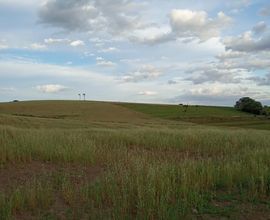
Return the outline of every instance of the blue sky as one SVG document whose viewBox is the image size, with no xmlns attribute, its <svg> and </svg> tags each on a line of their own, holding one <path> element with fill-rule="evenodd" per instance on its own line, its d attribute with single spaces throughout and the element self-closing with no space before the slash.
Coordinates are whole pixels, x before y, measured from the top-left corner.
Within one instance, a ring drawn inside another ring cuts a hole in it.
<svg viewBox="0 0 270 220">
<path fill-rule="evenodd" d="M 230 0 L 226 1 L 210 0 L 201 1 L 153 0 L 130 1 L 124 0 L 0 0 L 0 101 L 44 99 L 78 99 L 78 93 L 85 93 L 88 100 L 98 100 L 157 103 L 180 103 L 214 105 L 233 105 L 235 101 L 244 96 L 249 96 L 266 104 L 270 105 L 270 3 L 266 0 Z"/>
</svg>

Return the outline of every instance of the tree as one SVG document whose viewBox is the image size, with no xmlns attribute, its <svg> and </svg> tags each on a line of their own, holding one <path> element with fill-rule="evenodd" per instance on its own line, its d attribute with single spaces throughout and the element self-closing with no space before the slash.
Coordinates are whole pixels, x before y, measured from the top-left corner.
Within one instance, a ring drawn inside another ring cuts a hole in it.
<svg viewBox="0 0 270 220">
<path fill-rule="evenodd" d="M 255 114 L 260 114 L 263 108 L 261 103 L 252 99 L 249 97 L 241 97 L 236 103 L 234 107 L 238 110 L 240 111 L 247 112 Z"/>
<path fill-rule="evenodd" d="M 261 111 L 261 115 L 265 115 L 266 117 L 270 115 L 270 107 L 269 107 L 265 105 L 262 109 Z"/>
</svg>

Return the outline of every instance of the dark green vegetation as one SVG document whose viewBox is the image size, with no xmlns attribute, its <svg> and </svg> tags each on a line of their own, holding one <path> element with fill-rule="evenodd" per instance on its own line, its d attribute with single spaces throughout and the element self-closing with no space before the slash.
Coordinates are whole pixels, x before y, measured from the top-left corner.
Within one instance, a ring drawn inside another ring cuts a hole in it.
<svg viewBox="0 0 270 220">
<path fill-rule="evenodd" d="M 212 117 L 226 118 L 226 123 L 233 123 L 236 116 L 241 118 L 243 122 L 261 120 L 247 114 L 235 111 L 233 108 L 193 107 L 183 114 L 180 106 L 172 106 L 104 103 L 98 102 L 47 102 L 24 102 L 0 104 L 0 219 L 184 219 L 220 219 L 220 217 L 238 219 L 267 219 L 270 215 L 269 203 L 270 185 L 270 131 L 251 129 L 212 126 Z M 206 125 L 190 123 L 194 119 L 200 122 L 203 118 L 207 119 Z M 258 125 L 262 129 L 262 124 Z"/>
<path fill-rule="evenodd" d="M 261 103 L 249 97 L 242 97 L 236 102 L 235 107 L 237 110 L 245 112 L 252 113 L 258 115 L 262 113 L 263 107 Z"/>
</svg>

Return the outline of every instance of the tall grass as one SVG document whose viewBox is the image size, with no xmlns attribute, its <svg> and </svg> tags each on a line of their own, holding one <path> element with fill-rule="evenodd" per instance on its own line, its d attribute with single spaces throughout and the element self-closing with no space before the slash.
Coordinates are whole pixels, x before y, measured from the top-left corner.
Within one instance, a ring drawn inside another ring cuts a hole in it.
<svg viewBox="0 0 270 220">
<path fill-rule="evenodd" d="M 193 209 L 199 212 L 219 193 L 233 193 L 238 195 L 245 201 L 260 200 L 269 197 L 270 175 L 270 136 L 268 131 L 231 130 L 214 128 L 196 127 L 184 129 L 152 128 L 141 127 L 140 129 L 104 129 L 100 128 L 68 130 L 62 129 L 22 129 L 1 126 L 0 131 L 0 165 L 5 166 L 11 163 L 27 163 L 35 160 L 56 163 L 75 163 L 90 166 L 102 165 L 107 168 L 97 181 L 76 187 L 64 176 L 49 178 L 45 182 L 34 181 L 29 185 L 15 190 L 10 194 L 4 193 L 0 194 L 0 211 L 1 219 L 10 219 L 16 212 L 30 211 L 39 216 L 35 210 L 49 211 L 55 202 L 55 195 L 59 195 L 68 208 L 65 214 L 78 218 L 84 217 L 82 213 L 93 218 L 102 218 L 125 219 L 135 218 L 140 219 L 176 219 L 191 214 Z"/>
</svg>

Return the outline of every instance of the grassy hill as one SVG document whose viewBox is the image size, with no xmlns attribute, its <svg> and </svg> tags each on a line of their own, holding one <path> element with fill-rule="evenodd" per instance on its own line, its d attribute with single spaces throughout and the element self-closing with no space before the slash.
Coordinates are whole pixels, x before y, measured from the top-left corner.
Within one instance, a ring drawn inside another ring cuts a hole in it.
<svg viewBox="0 0 270 220">
<path fill-rule="evenodd" d="M 21 116 L 43 118 L 66 119 L 70 119 L 92 121 L 102 121 L 106 122 L 110 121 L 121 122 L 128 122 L 131 120 L 143 120 L 149 118 L 145 115 L 137 112 L 127 110 L 127 109 L 112 103 L 101 102 L 97 102 L 69 101 L 27 101 L 29 102 L 5 103 L 0 104 L 0 113 L 8 114 L 12 115 Z"/>
<path fill-rule="evenodd" d="M 231 108 L 207 107 L 192 107 L 184 114 L 179 106 L 147 105 L 98 102 L 60 101 L 31 101 L 33 102 L 0 103 L 0 219 L 154 219 L 267 219 L 270 215 L 269 201 L 270 197 L 269 184 L 270 174 L 270 130 L 246 129 L 246 125 L 234 128 L 223 126 L 227 123 L 233 123 L 236 117 L 241 118 L 243 123 L 250 121 L 259 123 L 261 119 L 257 119 L 250 115 L 240 113 Z M 214 124 L 212 117 L 227 118 L 219 125 Z M 201 121 L 204 117 L 206 122 Z"/>
<path fill-rule="evenodd" d="M 120 105 L 141 112 L 152 115 L 152 116 L 159 117 L 167 119 L 180 119 L 190 117 L 250 117 L 250 114 L 245 113 L 238 111 L 231 107 L 226 107 L 204 106 L 199 106 L 189 105 L 186 111 L 185 112 L 185 107 L 182 105 L 174 105 L 148 104 L 126 103 L 120 103 Z"/>
<path fill-rule="evenodd" d="M 75 128 L 99 126 L 101 123 L 104 127 L 125 126 L 129 123 L 133 125 L 151 122 L 151 117 L 142 113 L 133 111 L 111 103 L 99 102 L 62 101 L 27 101 L 29 102 L 7 103 L 0 103 L 0 120 L 1 124 L 23 127 L 47 128 Z"/>
<path fill-rule="evenodd" d="M 182 121 L 191 122 L 199 124 L 209 125 L 216 126 L 223 126 L 238 127 L 259 129 L 263 129 L 270 130 L 270 120 L 264 117 L 256 117 L 252 114 L 241 112 L 236 110 L 232 107 L 201 106 L 193 106 L 191 105 L 186 108 L 180 105 L 169 105 L 147 104 L 123 103 L 118 104 L 122 106 L 154 117 L 178 121 Z"/>
</svg>

